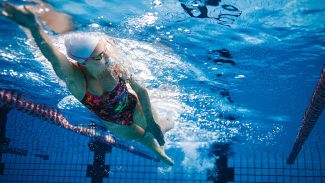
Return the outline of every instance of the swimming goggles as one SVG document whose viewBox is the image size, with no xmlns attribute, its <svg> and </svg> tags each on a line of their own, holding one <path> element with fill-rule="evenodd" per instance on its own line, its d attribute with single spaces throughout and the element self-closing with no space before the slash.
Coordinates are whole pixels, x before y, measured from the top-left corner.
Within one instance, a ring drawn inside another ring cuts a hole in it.
<svg viewBox="0 0 325 183">
<path fill-rule="evenodd" d="M 82 63 L 86 62 L 85 61 L 89 61 L 93 60 L 98 61 L 102 60 L 102 59 L 104 56 L 106 49 L 105 47 L 104 51 L 103 51 L 99 54 L 97 56 L 91 57 L 80 57 L 75 55 L 70 52 L 68 53 L 69 55 L 70 56 L 75 59 L 77 60 L 81 60 L 83 61 Z"/>
</svg>

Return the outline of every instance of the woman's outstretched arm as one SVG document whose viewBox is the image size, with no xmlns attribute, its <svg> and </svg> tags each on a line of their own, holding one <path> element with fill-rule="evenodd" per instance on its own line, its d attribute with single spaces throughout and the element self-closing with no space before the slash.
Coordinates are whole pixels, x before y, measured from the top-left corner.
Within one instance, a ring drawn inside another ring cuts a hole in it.
<svg viewBox="0 0 325 183">
<path fill-rule="evenodd" d="M 12 20 L 18 24 L 30 30 L 31 33 L 37 45 L 41 51 L 44 56 L 50 61 L 54 70 L 59 78 L 66 82 L 67 86 L 74 95 L 81 96 L 83 91 L 78 91 L 79 86 L 78 82 L 81 75 L 80 71 L 69 61 L 67 57 L 56 48 L 51 39 L 44 31 L 40 24 L 38 22 L 36 17 L 34 13 L 29 10 L 27 6 L 16 6 L 6 3 L 0 3 L 3 10 L 2 13 L 4 16 Z"/>
</svg>

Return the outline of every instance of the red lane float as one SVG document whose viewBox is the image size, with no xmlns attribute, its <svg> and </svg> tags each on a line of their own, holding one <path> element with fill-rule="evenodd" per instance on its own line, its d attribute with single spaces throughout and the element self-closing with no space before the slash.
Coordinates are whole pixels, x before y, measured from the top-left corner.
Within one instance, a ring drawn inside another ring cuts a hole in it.
<svg viewBox="0 0 325 183">
<path fill-rule="evenodd" d="M 304 117 L 302 121 L 302 124 L 296 138 L 294 145 L 290 154 L 287 160 L 287 164 L 293 164 L 300 151 L 301 150 L 304 143 L 307 139 L 308 137 L 315 125 L 325 106 L 325 66 L 324 64 L 321 75 L 316 88 L 314 92 L 310 103 L 304 115 Z"/>
<path fill-rule="evenodd" d="M 32 103 L 31 101 L 26 101 L 26 97 L 22 97 L 22 95 L 15 92 L 10 91 L 6 90 L 0 90 L 0 105 L 6 105 L 7 107 L 11 107 L 23 112 L 24 112 L 30 115 L 38 117 L 44 121 L 47 121 L 53 124 L 63 127 L 67 129 L 81 134 L 87 136 L 91 137 L 95 137 L 99 135 L 93 129 L 77 126 L 71 125 L 63 116 L 58 110 L 51 108 L 49 108 L 45 105 Z M 111 136 L 106 138 L 105 138 L 108 143 L 115 143 L 115 139 Z"/>
<path fill-rule="evenodd" d="M 138 150 L 132 145 L 126 145 L 114 138 L 111 134 L 107 135 L 102 135 L 97 133 L 95 129 L 88 128 L 80 126 L 71 125 L 57 109 L 49 108 L 45 105 L 40 104 L 36 104 L 30 101 L 27 101 L 25 96 L 22 95 L 15 92 L 3 89 L 0 89 L 0 105 L 6 105 L 7 107 L 14 108 L 18 110 L 39 118 L 44 121 L 51 123 L 69 130 L 82 135 L 94 138 L 97 140 L 129 152 L 140 156 L 144 158 L 156 161 L 160 161 L 158 159 L 150 156 L 145 153 Z"/>
</svg>

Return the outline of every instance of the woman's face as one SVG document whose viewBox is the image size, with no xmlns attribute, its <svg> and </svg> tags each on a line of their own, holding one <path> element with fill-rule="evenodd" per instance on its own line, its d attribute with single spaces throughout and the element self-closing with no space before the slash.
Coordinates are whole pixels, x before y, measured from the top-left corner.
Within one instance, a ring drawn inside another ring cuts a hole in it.
<svg viewBox="0 0 325 183">
<path fill-rule="evenodd" d="M 98 43 L 98 44 L 93 52 L 90 57 L 93 59 L 85 61 L 84 64 L 87 68 L 88 69 L 92 71 L 101 72 L 106 68 L 109 60 L 109 55 L 107 50 L 106 49 L 105 43 L 102 38 Z"/>
</svg>

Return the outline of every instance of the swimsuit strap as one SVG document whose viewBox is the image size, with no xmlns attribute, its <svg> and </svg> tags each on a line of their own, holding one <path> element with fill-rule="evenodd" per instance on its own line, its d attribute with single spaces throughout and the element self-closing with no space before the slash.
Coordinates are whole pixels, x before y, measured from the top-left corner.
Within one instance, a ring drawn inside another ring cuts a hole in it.
<svg viewBox="0 0 325 183">
<path fill-rule="evenodd" d="M 79 68 L 80 68 L 81 71 L 84 77 L 86 84 L 86 95 L 88 92 L 88 80 L 84 71 L 81 67 L 80 63 L 77 63 Z"/>
</svg>

